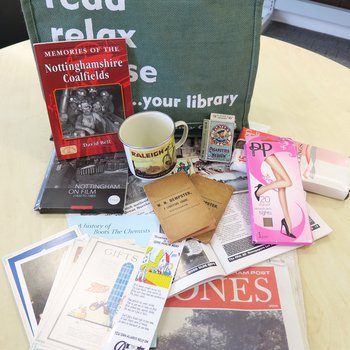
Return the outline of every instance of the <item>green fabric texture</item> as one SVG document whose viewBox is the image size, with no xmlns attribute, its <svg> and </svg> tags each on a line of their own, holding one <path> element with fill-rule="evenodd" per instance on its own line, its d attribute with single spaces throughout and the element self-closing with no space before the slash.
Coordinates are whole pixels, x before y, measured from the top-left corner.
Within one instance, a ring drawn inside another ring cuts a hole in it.
<svg viewBox="0 0 350 350">
<path fill-rule="evenodd" d="M 125 37 L 127 41 L 135 112 L 149 110 L 158 110 L 167 113 L 175 120 L 184 120 L 197 126 L 202 124 L 203 119 L 208 118 L 211 112 L 235 114 L 237 123 L 237 131 L 248 124 L 247 118 L 256 75 L 259 50 L 261 24 L 262 0 L 155 0 L 149 1 L 127 0 L 21 0 L 22 7 L 31 43 L 70 40 L 115 37 Z"/>
</svg>

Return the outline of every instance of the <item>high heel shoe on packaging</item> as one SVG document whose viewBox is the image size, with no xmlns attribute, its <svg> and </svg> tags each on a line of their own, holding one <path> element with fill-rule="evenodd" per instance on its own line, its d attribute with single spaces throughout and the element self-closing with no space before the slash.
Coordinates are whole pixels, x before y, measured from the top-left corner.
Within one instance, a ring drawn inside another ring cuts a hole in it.
<svg viewBox="0 0 350 350">
<path fill-rule="evenodd" d="M 285 219 L 284 217 L 281 221 L 281 226 L 280 233 L 284 234 L 282 231 L 283 226 L 286 233 L 285 234 L 286 235 L 292 238 L 296 238 L 296 236 L 292 233 L 290 232 L 287 224 Z"/>
<path fill-rule="evenodd" d="M 256 189 L 254 193 L 257 200 L 260 201 L 260 196 L 257 195 L 258 190 L 264 185 L 260 184 L 257 184 L 259 185 L 255 186 Z"/>
</svg>

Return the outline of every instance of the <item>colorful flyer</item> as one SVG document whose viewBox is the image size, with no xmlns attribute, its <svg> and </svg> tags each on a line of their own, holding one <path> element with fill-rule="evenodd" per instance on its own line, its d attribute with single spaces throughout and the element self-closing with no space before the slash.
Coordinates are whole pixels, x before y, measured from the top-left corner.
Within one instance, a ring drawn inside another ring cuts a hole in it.
<svg viewBox="0 0 350 350">
<path fill-rule="evenodd" d="M 166 301 L 170 288 L 182 251 L 184 243 L 182 242 L 172 244 L 168 242 L 164 233 L 155 233 L 151 239 L 137 273 L 136 278 L 121 308 L 116 317 L 113 328 L 105 347 L 104 350 L 121 349 L 137 349 L 141 350 L 149 349 Z"/>
</svg>

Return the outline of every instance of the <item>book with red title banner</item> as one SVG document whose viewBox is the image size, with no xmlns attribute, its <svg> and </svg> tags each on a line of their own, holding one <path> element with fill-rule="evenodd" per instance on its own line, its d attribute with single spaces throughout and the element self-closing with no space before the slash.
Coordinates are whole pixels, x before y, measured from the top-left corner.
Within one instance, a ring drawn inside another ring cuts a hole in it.
<svg viewBox="0 0 350 350">
<path fill-rule="evenodd" d="M 118 137 L 118 132 L 121 122 L 133 113 L 132 97 L 131 93 L 127 51 L 125 39 L 120 38 L 116 39 L 92 40 L 82 40 L 34 44 L 34 50 L 51 127 L 53 140 L 55 144 L 57 158 L 60 160 L 113 152 L 122 151 L 123 147 Z"/>
<path fill-rule="evenodd" d="M 265 264 L 260 266 L 254 266 L 229 275 L 224 278 L 211 281 L 181 293 L 167 300 L 157 332 L 157 350 L 185 348 L 190 349 L 228 349 L 232 350 L 251 349 L 280 349 L 299 350 L 308 349 L 301 324 L 301 316 L 298 310 L 288 267 L 284 265 Z"/>
</svg>

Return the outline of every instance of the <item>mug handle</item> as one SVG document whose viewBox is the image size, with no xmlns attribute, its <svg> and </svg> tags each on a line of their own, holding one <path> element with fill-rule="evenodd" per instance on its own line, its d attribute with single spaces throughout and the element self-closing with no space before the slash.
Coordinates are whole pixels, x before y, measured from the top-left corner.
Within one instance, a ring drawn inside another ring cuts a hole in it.
<svg viewBox="0 0 350 350">
<path fill-rule="evenodd" d="M 189 129 L 187 123 L 183 121 L 176 121 L 175 124 L 175 128 L 178 128 L 179 126 L 183 126 L 183 133 L 180 139 L 175 145 L 175 149 L 177 149 L 181 147 L 185 142 L 187 139 L 188 135 L 188 131 Z"/>
</svg>

